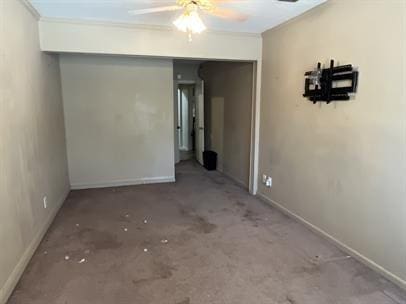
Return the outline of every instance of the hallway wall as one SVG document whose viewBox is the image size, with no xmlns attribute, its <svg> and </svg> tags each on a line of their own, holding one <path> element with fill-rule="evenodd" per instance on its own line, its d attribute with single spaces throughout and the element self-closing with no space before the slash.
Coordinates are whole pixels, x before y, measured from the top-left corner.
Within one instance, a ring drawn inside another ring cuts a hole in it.
<svg viewBox="0 0 406 304">
<path fill-rule="evenodd" d="M 206 143 L 206 149 L 213 149 L 213 139 L 223 138 L 222 153 L 222 157 L 220 154 L 220 164 L 223 169 L 223 173 L 229 176 L 248 188 L 249 184 L 250 168 L 251 124 L 253 84 L 253 63 L 231 62 L 207 62 L 202 65 L 201 75 L 205 82 L 205 113 Z M 224 123 L 222 128 L 215 128 L 211 127 L 212 121 L 212 109 L 216 107 L 218 109 L 223 108 L 212 104 L 223 99 Z M 216 134 L 222 129 L 225 134 Z"/>
<path fill-rule="evenodd" d="M 37 16 L 33 15 L 20 1 L 4 1 L 0 2 L 0 249 L 0 303 L 5 303 L 45 232 L 62 204 L 69 190 L 63 114 L 58 56 L 42 53 L 39 47 Z M 45 210 L 43 200 L 47 196 L 47 207 Z"/>
<path fill-rule="evenodd" d="M 283 208 L 334 240 L 354 255 L 406 288 L 406 97 L 405 93 L 406 51 L 406 5 L 404 1 L 389 0 L 385 1 L 331 0 L 301 16 L 263 34 L 264 41 L 261 114 L 260 127 L 260 174 L 272 175 L 273 183 L 271 190 L 260 184 L 259 192 L 262 196 Z M 348 102 L 338 102 L 314 105 L 302 96 L 304 88 L 304 73 L 315 68 L 318 61 L 328 65 L 330 58 L 341 64 L 352 64 L 360 70 L 359 88 L 355 98 Z"/>
</svg>

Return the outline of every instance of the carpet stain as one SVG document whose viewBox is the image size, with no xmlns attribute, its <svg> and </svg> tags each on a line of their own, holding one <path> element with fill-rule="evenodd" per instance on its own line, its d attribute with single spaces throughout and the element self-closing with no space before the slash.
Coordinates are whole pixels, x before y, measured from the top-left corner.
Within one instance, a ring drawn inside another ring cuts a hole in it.
<svg viewBox="0 0 406 304">
<path fill-rule="evenodd" d="M 180 214 L 184 217 L 189 218 L 191 221 L 191 225 L 190 229 L 194 232 L 204 234 L 208 234 L 214 231 L 217 227 L 215 224 L 210 223 L 207 219 L 202 216 L 195 214 L 194 210 L 190 210 L 182 207 L 179 210 Z"/>
<path fill-rule="evenodd" d="M 208 220 L 203 217 L 199 216 L 195 216 L 194 221 L 194 223 L 192 229 L 193 230 L 198 233 L 208 234 L 213 232 L 217 227 L 216 225 L 209 222 L 208 221 Z"/>
<path fill-rule="evenodd" d="M 150 283 L 154 281 L 161 280 L 165 280 L 171 278 L 173 275 L 173 271 L 177 270 L 176 269 L 176 268 L 164 263 L 160 262 L 154 261 L 151 267 L 152 269 L 153 274 L 150 276 L 145 278 L 135 279 L 132 280 L 133 285 L 141 285 Z"/>
<path fill-rule="evenodd" d="M 259 223 L 261 219 L 258 214 L 257 214 L 252 211 L 247 209 L 244 214 L 243 217 L 244 219 L 249 221 L 253 223 L 255 227 L 258 227 L 258 223 Z"/>
<path fill-rule="evenodd" d="M 103 250 L 116 249 L 122 247 L 122 242 L 118 241 L 116 236 L 111 233 L 104 231 L 97 230 L 95 229 L 85 228 L 78 231 L 77 235 L 80 241 L 88 248 L 95 250 Z"/>
<path fill-rule="evenodd" d="M 297 303 L 291 296 L 287 295 L 286 297 L 286 301 L 290 304 L 297 304 Z"/>
<path fill-rule="evenodd" d="M 236 201 L 235 205 L 239 207 L 241 207 L 241 208 L 246 206 L 243 202 L 239 201 Z"/>
<path fill-rule="evenodd" d="M 188 297 L 186 298 L 185 299 L 181 301 L 176 303 L 177 304 L 190 304 L 190 298 Z"/>
<path fill-rule="evenodd" d="M 172 277 L 173 273 L 176 269 L 176 268 L 164 263 L 159 262 L 155 262 L 154 264 L 154 268 L 156 272 L 161 279 L 167 279 L 171 277 Z"/>
</svg>

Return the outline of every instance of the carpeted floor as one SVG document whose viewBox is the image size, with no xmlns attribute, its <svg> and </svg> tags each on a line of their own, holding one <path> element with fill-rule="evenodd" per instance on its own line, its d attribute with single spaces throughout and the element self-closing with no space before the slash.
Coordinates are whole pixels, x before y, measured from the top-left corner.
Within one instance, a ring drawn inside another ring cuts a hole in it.
<svg viewBox="0 0 406 304">
<path fill-rule="evenodd" d="M 227 178 L 216 172 L 209 172 L 192 162 L 185 162 L 177 166 L 177 183 L 72 191 L 29 265 L 11 298 L 9 304 L 166 304 L 334 304 L 383 304 L 406 303 L 406 294 L 379 275 L 347 256 L 334 246 L 287 217 L 250 195 Z"/>
</svg>

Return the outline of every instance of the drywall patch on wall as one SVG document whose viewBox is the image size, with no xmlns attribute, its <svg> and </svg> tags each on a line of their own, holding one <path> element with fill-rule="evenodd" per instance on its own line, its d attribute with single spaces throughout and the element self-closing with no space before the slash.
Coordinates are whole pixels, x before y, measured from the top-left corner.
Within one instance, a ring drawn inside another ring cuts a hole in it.
<svg viewBox="0 0 406 304">
<path fill-rule="evenodd" d="M 405 131 L 404 126 L 406 109 L 402 91 L 405 85 L 401 62 L 405 59 L 402 23 L 406 15 L 402 1 L 351 1 L 331 0 L 325 4 L 288 23 L 263 34 L 263 61 L 259 174 L 272 175 L 273 183 L 271 190 L 260 184 L 259 193 L 307 221 L 339 242 L 385 270 L 381 273 L 390 273 L 393 280 L 402 285 L 406 278 L 406 231 L 404 221 L 406 217 L 405 176 L 400 168 L 405 168 L 406 156 Z M 318 61 L 328 64 L 331 58 L 342 64 L 352 64 L 360 69 L 359 89 L 354 100 L 347 102 L 335 102 L 331 104 L 314 105 L 303 97 L 304 73 L 313 68 Z M 319 32 L 314 35 L 315 27 Z"/>
<path fill-rule="evenodd" d="M 141 180 L 165 177 L 169 179 L 174 179 L 173 88 L 173 68 L 171 60 L 151 59 L 89 55 L 61 55 L 61 68 L 67 139 L 67 144 L 70 178 L 71 184 L 76 187 L 82 187 L 106 185 L 118 185 L 118 181 L 123 181 L 123 186 L 131 182 L 136 183 Z"/>
<path fill-rule="evenodd" d="M 0 156 L 0 247 L 0 303 L 5 303 L 7 300 L 47 227 L 54 217 L 69 190 L 64 127 L 58 56 L 41 53 L 39 46 L 38 24 L 34 15 L 19 1 L 0 1 Z M 48 208 L 43 208 L 43 196 L 47 196 Z"/>
</svg>

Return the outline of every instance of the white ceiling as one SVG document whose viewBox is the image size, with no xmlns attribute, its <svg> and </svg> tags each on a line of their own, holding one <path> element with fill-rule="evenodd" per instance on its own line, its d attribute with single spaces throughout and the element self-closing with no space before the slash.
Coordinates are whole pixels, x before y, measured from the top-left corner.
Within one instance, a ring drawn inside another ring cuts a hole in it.
<svg viewBox="0 0 406 304">
<path fill-rule="evenodd" d="M 171 5 L 175 4 L 175 0 L 30 0 L 33 5 L 43 17 L 59 18 L 81 20 L 88 20 L 107 21 L 125 23 L 149 25 L 172 26 L 172 21 L 181 13 L 177 12 L 170 12 L 133 16 L 128 13 L 129 10 L 148 8 L 164 5 Z M 268 29 L 280 24 L 328 0 L 300 0 L 294 3 L 281 2 L 276 0 L 236 0 L 235 3 L 224 3 L 220 7 L 231 8 L 249 15 L 248 21 L 240 22 L 229 21 L 202 14 L 202 18 L 209 29 L 226 31 L 239 32 L 261 33 Z"/>
</svg>

